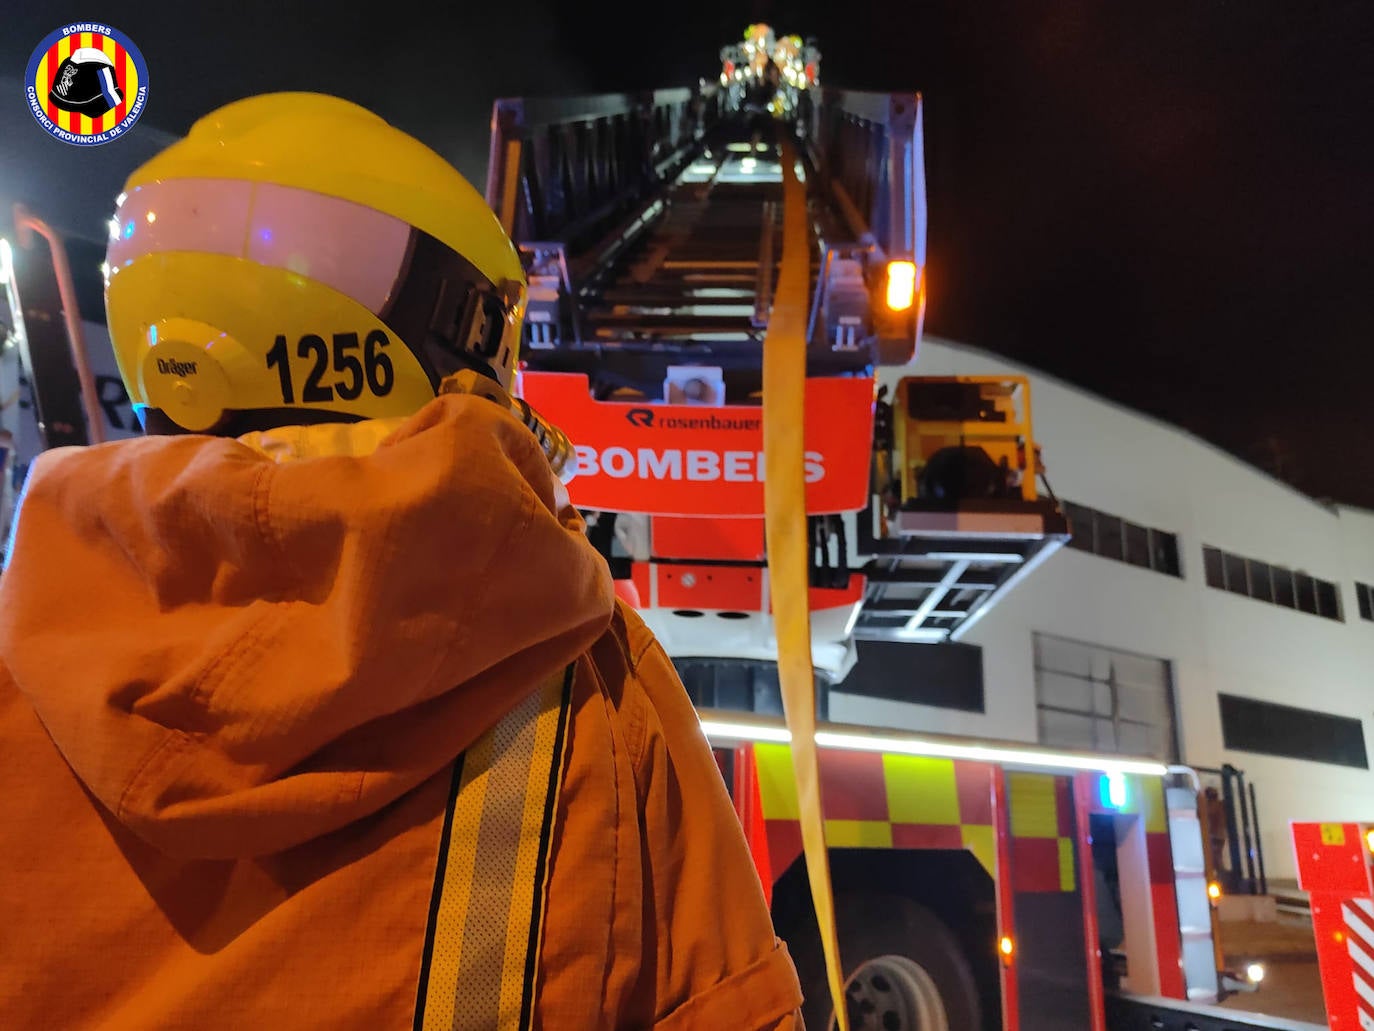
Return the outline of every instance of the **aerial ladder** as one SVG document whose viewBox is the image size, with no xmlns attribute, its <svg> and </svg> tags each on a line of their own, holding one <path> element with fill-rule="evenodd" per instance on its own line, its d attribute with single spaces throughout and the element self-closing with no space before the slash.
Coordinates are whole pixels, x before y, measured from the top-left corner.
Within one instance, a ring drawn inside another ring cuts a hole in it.
<svg viewBox="0 0 1374 1031">
<path fill-rule="evenodd" d="M 722 92 L 709 87 L 643 95 L 497 102 L 487 194 L 530 261 L 531 296 L 522 385 L 525 397 L 570 432 L 580 456 L 576 495 L 617 577 L 635 584 L 645 614 L 676 656 L 725 643 L 740 661 L 772 662 L 763 586 L 763 368 L 784 260 L 785 176 L 795 176 L 806 294 L 794 357 L 805 362 L 803 424 L 811 593 L 818 670 L 836 682 L 853 666 L 853 636 L 927 643 L 957 640 L 1002 593 L 1067 540 L 1067 524 L 1055 502 L 1041 497 L 1027 385 L 1016 377 L 925 378 L 886 374 L 914 361 L 924 309 L 925 206 L 920 97 L 822 91 L 804 124 L 771 126 L 782 142 L 765 142 L 722 110 Z"/>
<path fill-rule="evenodd" d="M 817 91 L 811 77 L 791 120 L 745 110 L 729 84 L 624 96 L 496 103 L 487 198 L 529 261 L 531 292 L 520 390 L 528 401 L 572 435 L 580 460 L 572 492 L 617 579 L 681 668 L 697 701 L 721 699 L 743 670 L 787 719 L 801 839 L 832 999 L 849 996 L 845 1007 L 826 1007 L 811 983 L 813 1024 L 846 1010 L 858 1022 L 881 974 L 843 986 L 833 929 L 815 733 L 817 680 L 840 681 L 855 664 L 854 636 L 932 643 L 950 639 L 1068 537 L 1058 506 L 1040 499 L 1026 383 L 1015 379 L 893 380 L 890 400 L 878 390 L 878 368 L 906 366 L 915 358 L 925 306 L 925 207 L 920 96 Z M 910 997 L 900 1007 L 912 1018 L 922 1007 Z"/>
<path fill-rule="evenodd" d="M 820 88 L 811 47 L 787 101 L 751 110 L 747 71 L 767 33 L 752 25 L 744 47 L 724 50 L 721 81 L 690 89 L 555 100 L 501 100 L 495 106 L 486 195 L 526 257 L 532 290 L 520 391 L 574 440 L 580 463 L 570 489 L 621 589 L 666 646 L 699 708 L 752 847 L 780 930 L 797 952 L 812 1026 L 906 1027 L 1240 1029 L 1297 1026 L 1211 1007 L 1225 995 L 1207 883 L 1187 857 L 1201 850 L 1196 778 L 1187 769 L 926 735 L 874 735 L 820 721 L 826 689 L 854 671 L 856 639 L 933 645 L 956 640 L 1068 539 L 1069 528 L 1047 482 L 1033 435 L 1028 381 L 1014 376 L 914 376 L 926 290 L 922 97 Z M 942 795 L 965 820 L 986 808 L 989 829 L 935 827 L 923 803 L 907 814 L 899 797 Z M 1110 901 L 1092 845 L 1093 828 L 1112 834 Z M 1098 917 L 1114 904 L 1127 930 L 1111 942 Z M 1043 804 L 1061 821 L 1054 831 L 1030 827 Z M 855 794 L 886 790 L 888 800 L 865 811 Z M 968 782 L 965 808 L 942 778 Z M 1054 853 L 1057 873 L 1032 857 Z"/>
<path fill-rule="evenodd" d="M 1188 856 L 1202 848 L 1191 772 L 1140 760 L 930 734 L 880 732 L 827 722 L 826 691 L 856 672 L 856 639 L 930 646 L 957 640 L 1068 539 L 1069 526 L 1043 479 L 1024 377 L 913 375 L 924 318 L 926 223 L 921 96 L 843 91 L 820 85 L 816 49 L 789 37 L 772 95 L 747 81 L 772 31 L 752 25 L 743 45 L 723 52 L 721 81 L 646 93 L 496 102 L 486 197 L 520 248 L 531 282 L 519 392 L 575 443 L 579 469 L 569 488 L 618 586 L 665 645 L 700 713 L 774 912 L 805 982 L 808 1027 L 961 1029 L 1293 1028 L 1207 1007 L 1222 995 L 1214 957 L 1215 915 Z M 55 234 L 23 212 L 34 231 L 0 265 L 9 311 L 0 368 L 16 381 L 27 432 L 40 447 L 126 435 L 99 371 L 107 349 L 98 312 L 77 312 L 70 280 L 99 270 L 65 267 Z M 1129 966 L 1125 993 L 1104 984 L 1110 953 Z M 1103 926 L 1113 906 L 1125 928 L 1117 942 Z M 1115 842 L 1105 862 L 1093 850 L 1094 832 Z"/>
</svg>

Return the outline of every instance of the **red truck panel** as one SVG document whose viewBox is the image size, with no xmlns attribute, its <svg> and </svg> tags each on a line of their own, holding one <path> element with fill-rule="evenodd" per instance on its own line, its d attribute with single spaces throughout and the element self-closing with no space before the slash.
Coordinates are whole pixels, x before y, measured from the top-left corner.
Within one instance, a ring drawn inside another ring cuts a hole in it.
<svg viewBox="0 0 1374 1031">
<path fill-rule="evenodd" d="M 578 453 L 578 475 L 569 486 L 573 502 L 581 508 L 655 515 L 760 516 L 764 514 L 762 409 L 751 406 L 716 407 L 598 401 L 592 398 L 585 374 L 523 372 L 520 394 L 547 419 L 568 434 Z M 861 510 L 869 501 L 874 385 L 872 378 L 808 378 L 805 390 L 805 436 L 808 514 L 832 514 Z"/>
</svg>

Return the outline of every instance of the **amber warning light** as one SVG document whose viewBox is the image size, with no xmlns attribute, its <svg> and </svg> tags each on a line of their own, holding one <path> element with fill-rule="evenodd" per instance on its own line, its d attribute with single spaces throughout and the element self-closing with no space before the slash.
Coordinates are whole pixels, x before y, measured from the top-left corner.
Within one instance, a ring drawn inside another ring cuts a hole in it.
<svg viewBox="0 0 1374 1031">
<path fill-rule="evenodd" d="M 898 312 L 908 310 L 914 304 L 916 289 L 916 266 L 912 261 L 898 260 L 887 263 L 887 281 L 886 302 L 889 309 Z"/>
</svg>

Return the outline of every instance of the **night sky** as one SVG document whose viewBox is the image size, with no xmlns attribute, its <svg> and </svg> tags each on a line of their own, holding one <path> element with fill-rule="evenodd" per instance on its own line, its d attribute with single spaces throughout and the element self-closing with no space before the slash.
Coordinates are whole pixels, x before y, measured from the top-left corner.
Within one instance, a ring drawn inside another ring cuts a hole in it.
<svg viewBox="0 0 1374 1031">
<path fill-rule="evenodd" d="M 40 0 L 5 11 L 0 43 L 0 204 L 21 198 L 71 229 L 98 235 L 102 227 L 90 212 L 62 219 L 60 189 L 112 194 L 141 154 L 134 138 L 83 151 L 49 140 L 29 118 L 17 84 L 31 50 L 45 34 L 73 17 L 104 20 L 132 36 L 150 65 L 150 102 L 138 129 L 184 132 L 196 116 L 228 100 L 273 89 L 316 89 L 354 99 L 420 137 L 482 184 L 491 101 L 498 96 L 565 94 L 688 84 L 718 74 L 717 50 L 755 19 L 818 40 L 825 83 L 858 88 L 922 91 L 926 105 L 931 333 L 991 349 L 1190 429 L 1318 497 L 1374 507 L 1374 444 L 1368 402 L 1374 364 L 1374 3 L 1252 0 L 1157 3 L 932 0 L 927 3 L 590 3 L 311 4 L 309 15 L 255 0 L 227 4 L 104 0 L 76 8 Z"/>
</svg>

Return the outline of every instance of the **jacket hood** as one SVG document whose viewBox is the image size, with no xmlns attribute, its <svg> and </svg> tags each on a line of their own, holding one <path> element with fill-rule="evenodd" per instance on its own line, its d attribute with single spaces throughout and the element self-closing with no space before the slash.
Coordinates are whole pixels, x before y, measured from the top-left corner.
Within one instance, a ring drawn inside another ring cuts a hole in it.
<svg viewBox="0 0 1374 1031">
<path fill-rule="evenodd" d="M 386 805 L 439 771 L 538 685 L 583 653 L 608 626 L 614 603 L 610 575 L 532 435 L 510 415 L 478 396 L 444 395 L 408 420 L 287 430 L 236 440 L 199 436 L 155 437 L 44 453 L 31 469 L 0 591 L 0 659 L 74 772 L 107 812 L 164 853 L 186 858 L 228 858 L 272 854 L 342 827 Z"/>
</svg>

